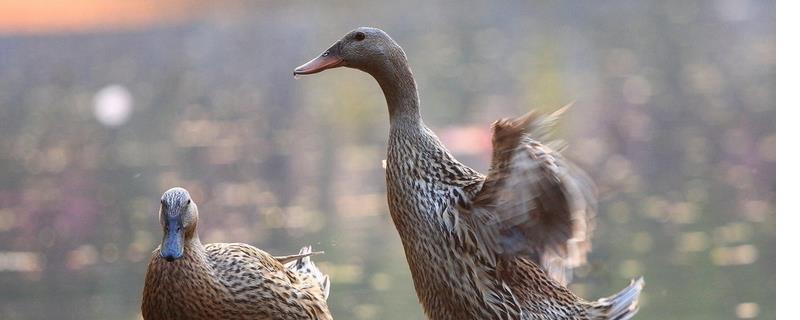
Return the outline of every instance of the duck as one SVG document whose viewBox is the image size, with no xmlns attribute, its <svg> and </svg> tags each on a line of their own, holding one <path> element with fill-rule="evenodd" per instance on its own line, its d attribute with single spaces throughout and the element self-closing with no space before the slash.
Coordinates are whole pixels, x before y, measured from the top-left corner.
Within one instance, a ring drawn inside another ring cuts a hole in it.
<svg viewBox="0 0 800 320">
<path fill-rule="evenodd" d="M 274 256 L 253 246 L 242 243 L 220 243 L 202 244 L 198 236 L 197 228 L 199 218 L 197 206 L 186 189 L 177 186 L 162 194 L 159 212 L 159 219 L 163 232 L 162 242 L 153 252 L 146 273 L 141 308 L 144 320 L 184 319 L 333 319 L 326 302 L 330 292 L 330 278 L 317 268 L 309 257 L 322 252 L 313 252 L 310 246 L 302 248 L 298 254 L 285 256 Z"/>
<path fill-rule="evenodd" d="M 349 32 L 317 57 L 293 70 L 295 77 L 341 67 L 353 68 L 368 73 L 376 80 L 384 94 L 389 114 L 388 148 L 384 165 L 389 213 L 400 237 L 417 296 L 425 315 L 430 319 L 629 319 L 639 311 L 638 300 L 645 284 L 642 277 L 633 279 L 627 287 L 613 295 L 593 301 L 580 298 L 566 286 L 572 270 L 583 264 L 590 249 L 596 211 L 596 191 L 591 179 L 578 167 L 561 155 L 561 150 L 544 141 L 564 109 L 546 115 L 535 110 L 520 117 L 501 119 L 492 124 L 492 160 L 486 176 L 459 162 L 422 120 L 417 87 L 404 50 L 385 32 L 377 28 L 360 27 Z"/>
</svg>

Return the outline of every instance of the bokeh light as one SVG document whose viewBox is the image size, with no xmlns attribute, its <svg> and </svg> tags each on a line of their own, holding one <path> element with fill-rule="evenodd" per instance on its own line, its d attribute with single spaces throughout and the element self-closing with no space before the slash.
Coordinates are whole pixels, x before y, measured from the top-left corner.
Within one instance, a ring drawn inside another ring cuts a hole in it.
<svg viewBox="0 0 800 320">
<path fill-rule="evenodd" d="M 94 114 L 97 120 L 102 124 L 109 127 L 116 127 L 122 125 L 129 119 L 132 109 L 132 98 L 130 92 L 124 87 L 120 85 L 110 85 L 103 88 L 96 93 L 94 97 Z"/>
</svg>

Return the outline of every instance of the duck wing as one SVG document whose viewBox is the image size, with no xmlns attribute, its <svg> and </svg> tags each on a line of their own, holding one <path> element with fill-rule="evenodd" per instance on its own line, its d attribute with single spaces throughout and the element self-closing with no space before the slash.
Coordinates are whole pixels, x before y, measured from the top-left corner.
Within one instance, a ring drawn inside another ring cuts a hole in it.
<svg viewBox="0 0 800 320">
<path fill-rule="evenodd" d="M 327 299 L 330 293 L 330 283 L 329 276 L 325 274 L 312 262 L 310 257 L 313 255 L 325 253 L 321 251 L 312 251 L 312 246 L 304 246 L 298 254 L 288 256 L 276 257 L 277 260 L 284 264 L 287 270 L 291 270 L 299 274 L 310 276 L 316 281 L 322 290 L 324 299 Z"/>
<path fill-rule="evenodd" d="M 246 312 L 257 314 L 277 314 L 287 319 L 294 318 L 331 319 L 325 300 L 329 293 L 329 282 L 319 283 L 313 276 L 291 268 L 269 254 L 255 247 L 242 243 L 214 243 L 205 245 L 206 253 L 210 264 L 219 281 L 234 297 L 235 301 L 246 301 L 238 305 Z M 282 257 L 294 264 L 298 261 L 307 261 L 312 253 L 309 246 L 308 248 L 290 258 Z"/>
<path fill-rule="evenodd" d="M 548 134 L 555 121 L 569 106 L 544 117 L 534 112 L 515 119 L 500 119 L 493 124 L 493 157 L 489 173 L 481 188 L 473 199 L 471 210 L 478 216 L 482 216 L 489 226 L 489 242 L 500 255 L 527 256 L 547 271 L 555 279 L 565 284 L 569 281 L 571 269 L 584 263 L 587 252 L 591 249 L 590 237 L 593 231 L 596 208 L 595 190 L 592 181 L 578 168 L 562 157 L 560 153 L 541 142 Z"/>
</svg>

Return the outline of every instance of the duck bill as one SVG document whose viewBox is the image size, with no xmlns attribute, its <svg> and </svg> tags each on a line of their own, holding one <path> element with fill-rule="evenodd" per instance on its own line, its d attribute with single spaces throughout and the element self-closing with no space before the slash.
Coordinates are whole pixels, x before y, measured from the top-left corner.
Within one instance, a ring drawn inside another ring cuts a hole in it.
<svg viewBox="0 0 800 320">
<path fill-rule="evenodd" d="M 170 262 L 181 258 L 183 254 L 184 240 L 184 235 L 183 228 L 179 228 L 179 223 L 178 219 L 171 219 L 167 222 L 167 226 L 162 242 L 160 252 L 161 257 Z"/>
<path fill-rule="evenodd" d="M 344 60 L 331 54 L 326 53 L 296 68 L 293 73 L 295 75 L 306 75 L 313 74 L 329 69 L 341 66 Z"/>
<path fill-rule="evenodd" d="M 344 59 L 342 59 L 340 54 L 341 50 L 341 41 L 337 41 L 326 51 L 316 58 L 296 68 L 293 73 L 295 76 L 300 75 L 305 75 L 314 74 L 329 69 L 338 67 L 344 65 Z"/>
</svg>

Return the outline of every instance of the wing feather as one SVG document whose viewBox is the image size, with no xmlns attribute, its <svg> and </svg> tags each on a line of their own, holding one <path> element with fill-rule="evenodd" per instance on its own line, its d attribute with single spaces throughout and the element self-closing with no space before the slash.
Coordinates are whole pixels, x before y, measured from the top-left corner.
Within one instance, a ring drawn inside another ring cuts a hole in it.
<svg viewBox="0 0 800 320">
<path fill-rule="evenodd" d="M 472 210 L 490 216 L 492 241 L 497 251 L 505 255 L 528 256 L 541 267 L 547 270 L 552 277 L 564 283 L 569 281 L 571 269 L 584 263 L 586 254 L 591 248 L 590 237 L 593 231 L 596 208 L 595 192 L 593 184 L 586 174 L 563 157 L 560 153 L 540 141 L 546 138 L 559 115 L 563 113 L 568 106 L 548 116 L 540 116 L 536 111 L 515 119 L 501 119 L 494 123 L 493 150 L 492 166 L 483 186 L 474 199 Z"/>
</svg>

